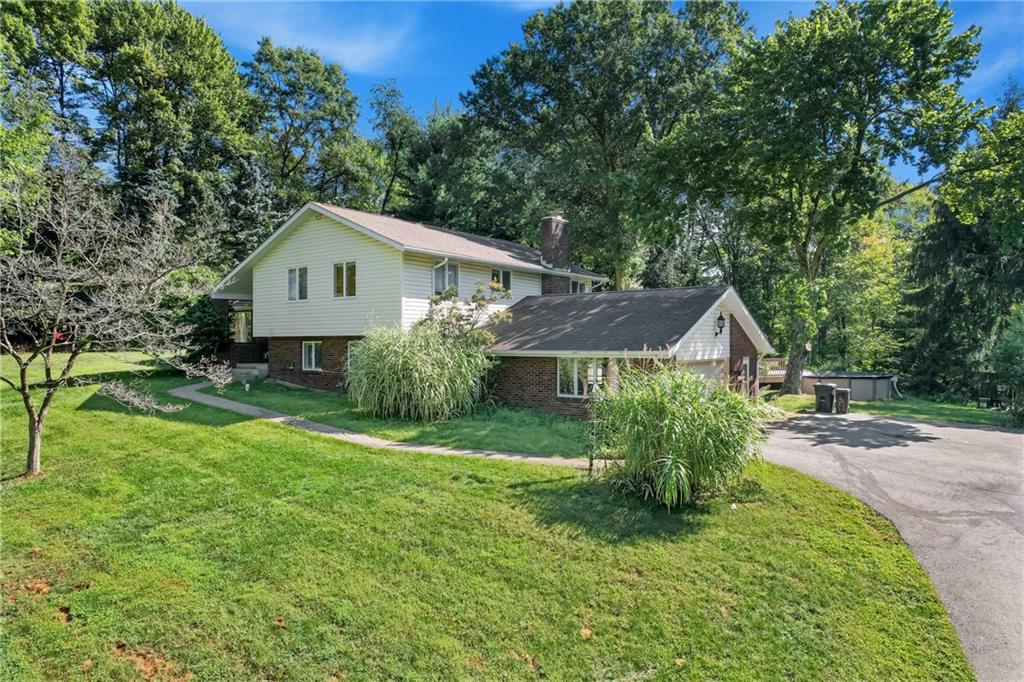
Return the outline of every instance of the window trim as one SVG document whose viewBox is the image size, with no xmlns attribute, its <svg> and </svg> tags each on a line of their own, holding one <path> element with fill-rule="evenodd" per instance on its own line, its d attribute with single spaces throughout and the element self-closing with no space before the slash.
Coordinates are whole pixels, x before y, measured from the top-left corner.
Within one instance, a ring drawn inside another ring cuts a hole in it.
<svg viewBox="0 0 1024 682">
<path fill-rule="evenodd" d="M 603 383 L 608 373 L 605 364 L 609 360 L 601 356 L 580 356 L 576 357 L 556 357 L 556 396 L 560 398 L 576 399 L 581 400 L 589 398 L 591 394 L 587 389 L 592 377 L 595 387 Z M 573 382 L 574 390 L 582 385 L 581 392 L 571 394 L 563 393 L 561 387 L 562 361 L 573 361 Z M 598 378 L 596 371 L 594 377 L 586 376 L 581 384 L 580 380 L 579 365 L 580 361 L 591 363 L 590 367 L 602 369 Z"/>
<path fill-rule="evenodd" d="M 586 280 L 574 279 L 570 279 L 570 293 L 572 294 L 591 293 L 591 288 Z M 579 291 L 572 291 L 574 286 L 578 287 Z"/>
<path fill-rule="evenodd" d="M 511 293 L 513 285 L 514 277 L 512 269 L 492 268 L 491 271 L 491 277 L 490 281 L 493 283 L 497 282 L 507 292 Z M 509 285 L 506 287 L 503 282 L 504 276 L 507 273 Z M 494 278 L 497 272 L 498 277 Z"/>
<path fill-rule="evenodd" d="M 454 287 L 456 298 L 459 294 L 459 281 L 461 277 L 461 272 L 460 263 L 446 259 L 440 260 L 435 260 L 431 275 L 433 295 L 440 295 L 449 289 Z M 445 280 L 445 286 L 441 291 L 437 291 L 436 276 L 436 271 L 442 267 Z M 454 268 L 454 283 L 448 280 L 451 273 L 450 268 Z"/>
<path fill-rule="evenodd" d="M 334 263 L 332 267 L 333 279 L 333 298 L 338 299 L 347 299 L 356 298 L 358 294 L 358 270 L 357 261 L 353 260 Z M 348 268 L 351 264 L 355 269 L 355 281 L 354 285 L 355 293 L 350 295 L 347 293 L 348 289 Z M 339 296 L 337 286 L 338 282 L 337 278 L 339 265 L 342 269 L 342 292 Z"/>
<path fill-rule="evenodd" d="M 287 274 L 286 297 L 286 301 L 290 303 L 300 302 L 309 300 L 309 281 L 308 266 L 295 266 L 288 268 Z M 306 271 L 306 298 L 300 297 L 301 291 L 300 280 L 298 272 L 304 270 Z M 296 271 L 296 298 L 291 298 L 291 273 Z"/>
<path fill-rule="evenodd" d="M 304 372 L 323 372 L 322 341 L 303 341 L 301 348 L 301 367 Z M 313 356 L 314 362 L 319 358 L 319 366 L 309 367 L 306 366 L 306 347 L 314 347 Z"/>
</svg>

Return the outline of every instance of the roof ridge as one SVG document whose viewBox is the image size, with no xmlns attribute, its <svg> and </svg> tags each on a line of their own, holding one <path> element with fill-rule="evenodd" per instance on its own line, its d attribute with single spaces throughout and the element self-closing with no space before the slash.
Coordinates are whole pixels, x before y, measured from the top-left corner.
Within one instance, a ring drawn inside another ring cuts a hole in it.
<svg viewBox="0 0 1024 682">
<path fill-rule="evenodd" d="M 332 208 L 396 220 L 420 227 L 442 231 L 465 236 L 496 241 L 521 247 L 539 253 L 539 249 L 522 242 L 470 232 L 449 227 L 445 227 L 399 217 L 383 213 L 378 213 L 351 208 L 323 202 L 312 202 L 318 205 L 325 207 Z"/>
<path fill-rule="evenodd" d="M 648 288 L 624 290 L 608 290 L 579 293 L 536 294 L 524 298 L 549 298 L 569 296 L 576 297 L 596 295 L 623 294 L 633 294 L 676 291 L 691 290 L 726 290 L 732 285 L 694 285 L 696 286 L 678 287 L 668 287 Z"/>
</svg>

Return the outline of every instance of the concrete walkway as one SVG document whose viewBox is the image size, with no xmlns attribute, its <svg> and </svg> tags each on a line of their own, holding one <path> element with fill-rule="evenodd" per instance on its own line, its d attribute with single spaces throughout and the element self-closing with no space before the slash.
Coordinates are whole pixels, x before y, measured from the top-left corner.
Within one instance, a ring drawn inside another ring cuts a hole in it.
<svg viewBox="0 0 1024 682">
<path fill-rule="evenodd" d="M 412 444 L 392 441 L 312 421 L 209 394 L 199 392 L 212 385 L 206 382 L 171 389 L 167 392 L 175 397 L 230 411 L 257 419 L 282 424 L 347 442 L 368 447 L 426 454 L 462 456 L 560 466 L 581 469 L 587 469 L 589 463 L 587 458 L 564 458 L 498 451 L 461 449 L 438 446 Z M 601 461 L 595 461 L 595 466 L 601 465 Z"/>
<path fill-rule="evenodd" d="M 853 414 L 847 415 L 809 415 L 781 424 L 772 430 L 766 449 L 767 460 L 799 469 L 853 494 L 891 520 L 931 578 L 946 607 L 980 682 L 1004 682 L 1024 680 L 1024 434 L 1014 430 Z"/>
</svg>

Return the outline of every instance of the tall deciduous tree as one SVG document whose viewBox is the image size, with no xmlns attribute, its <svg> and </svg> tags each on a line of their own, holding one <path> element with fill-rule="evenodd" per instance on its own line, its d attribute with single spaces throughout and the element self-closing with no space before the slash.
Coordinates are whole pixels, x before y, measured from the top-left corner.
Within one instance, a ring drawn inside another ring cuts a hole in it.
<svg viewBox="0 0 1024 682">
<path fill-rule="evenodd" d="M 409 165 L 410 155 L 421 134 L 420 126 L 412 112 L 403 102 L 402 94 L 394 80 L 390 79 L 376 85 L 372 90 L 370 105 L 373 112 L 373 126 L 378 135 L 378 143 L 381 147 L 386 164 L 380 202 L 377 208 L 382 214 L 407 202 L 407 197 L 410 169 Z"/>
<path fill-rule="evenodd" d="M 89 59 L 96 61 L 89 72 L 90 103 L 98 112 L 98 130 L 94 142 L 97 151 L 113 166 L 117 179 L 129 187 L 144 187 L 158 178 L 172 189 L 179 203 L 178 213 L 189 221 L 215 210 L 228 187 L 230 164 L 252 144 L 245 126 L 252 102 L 234 60 L 217 35 L 206 23 L 172 2 L 150 2 L 106 0 L 90 6 L 97 33 L 89 48 Z"/>
<path fill-rule="evenodd" d="M 635 266 L 645 224 L 638 212 L 637 197 L 649 179 L 643 176 L 643 159 L 649 143 L 667 136 L 686 118 L 708 103 L 728 45 L 740 35 L 743 16 L 734 4 L 695 2 L 677 14 L 667 2 L 631 2 L 608 3 L 586 2 L 555 6 L 549 12 L 536 14 L 525 22 L 523 39 L 488 61 L 473 76 L 474 88 L 462 100 L 479 122 L 504 133 L 541 160 L 543 186 L 550 200 L 562 203 L 567 216 L 577 229 L 577 247 L 613 270 L 616 288 L 623 288 Z"/>
<path fill-rule="evenodd" d="M 244 65 L 249 85 L 257 101 L 259 147 L 270 177 L 281 194 L 278 208 L 293 207 L 316 197 L 318 188 L 329 185 L 324 176 L 332 166 L 326 158 L 352 143 L 357 115 L 357 100 L 347 85 L 347 79 L 340 66 L 326 63 L 315 51 L 300 47 L 278 47 L 267 37 L 261 40 L 252 60 Z"/>
<path fill-rule="evenodd" d="M 884 201 L 888 180 L 886 164 L 899 160 L 915 162 L 921 170 L 947 162 L 984 114 L 960 95 L 958 86 L 972 72 L 979 47 L 976 27 L 954 34 L 951 8 L 934 0 L 840 2 L 834 5 L 821 3 L 805 18 L 791 18 L 777 26 L 774 33 L 748 45 L 731 59 L 726 88 L 713 116 L 689 128 L 674 158 L 684 177 L 683 188 L 717 198 L 739 198 L 760 238 L 786 250 L 802 274 L 802 301 L 791 321 L 788 373 L 782 390 L 796 392 L 820 315 L 821 292 L 818 281 L 826 255 L 849 244 L 852 227 Z"/>
<path fill-rule="evenodd" d="M 534 156 L 505 142 L 500 134 L 492 129 L 476 125 L 464 114 L 438 107 L 428 116 L 425 128 L 410 156 L 410 201 L 401 213 L 409 218 L 495 237 L 528 242 L 537 241 L 537 218 L 545 210 L 541 193 L 537 185 L 538 163 Z"/>
</svg>

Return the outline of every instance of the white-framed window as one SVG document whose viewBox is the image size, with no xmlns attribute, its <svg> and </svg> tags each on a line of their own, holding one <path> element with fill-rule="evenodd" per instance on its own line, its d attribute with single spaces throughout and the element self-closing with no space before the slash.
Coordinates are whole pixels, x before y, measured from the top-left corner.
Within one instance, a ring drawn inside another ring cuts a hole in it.
<svg viewBox="0 0 1024 682">
<path fill-rule="evenodd" d="M 511 292 L 512 282 L 512 273 L 510 270 L 492 269 L 491 272 L 491 281 L 501 286 L 506 291 Z"/>
<path fill-rule="evenodd" d="M 338 263 L 334 265 L 334 295 L 336 298 L 345 297 L 352 297 L 356 296 L 356 261 L 349 261 L 342 263 Z"/>
<path fill-rule="evenodd" d="M 308 296 L 308 269 L 305 267 L 297 267 L 288 269 L 288 301 L 307 300 Z"/>
<path fill-rule="evenodd" d="M 322 371 L 322 343 L 319 341 L 304 341 L 302 344 L 302 367 L 303 371 Z"/>
<path fill-rule="evenodd" d="M 346 348 L 346 373 L 351 369 L 352 363 L 353 352 L 354 348 L 358 345 L 358 341 L 348 341 Z"/>
<path fill-rule="evenodd" d="M 437 261 L 434 266 L 434 295 L 441 294 L 450 288 L 454 288 L 456 294 L 458 296 L 459 264 L 448 261 Z"/>
<path fill-rule="evenodd" d="M 557 395 L 561 397 L 584 398 L 590 395 L 599 386 L 603 383 L 605 377 L 606 365 L 604 358 L 559 358 L 557 362 Z"/>
<path fill-rule="evenodd" d="M 232 334 L 232 340 L 237 343 L 244 343 L 251 342 L 253 337 L 252 332 L 252 310 L 240 310 L 238 311 L 233 311 L 231 316 Z"/>
<path fill-rule="evenodd" d="M 587 282 L 582 280 L 571 280 L 570 287 L 570 293 L 574 294 L 583 293 L 589 293 L 589 287 Z"/>
</svg>

